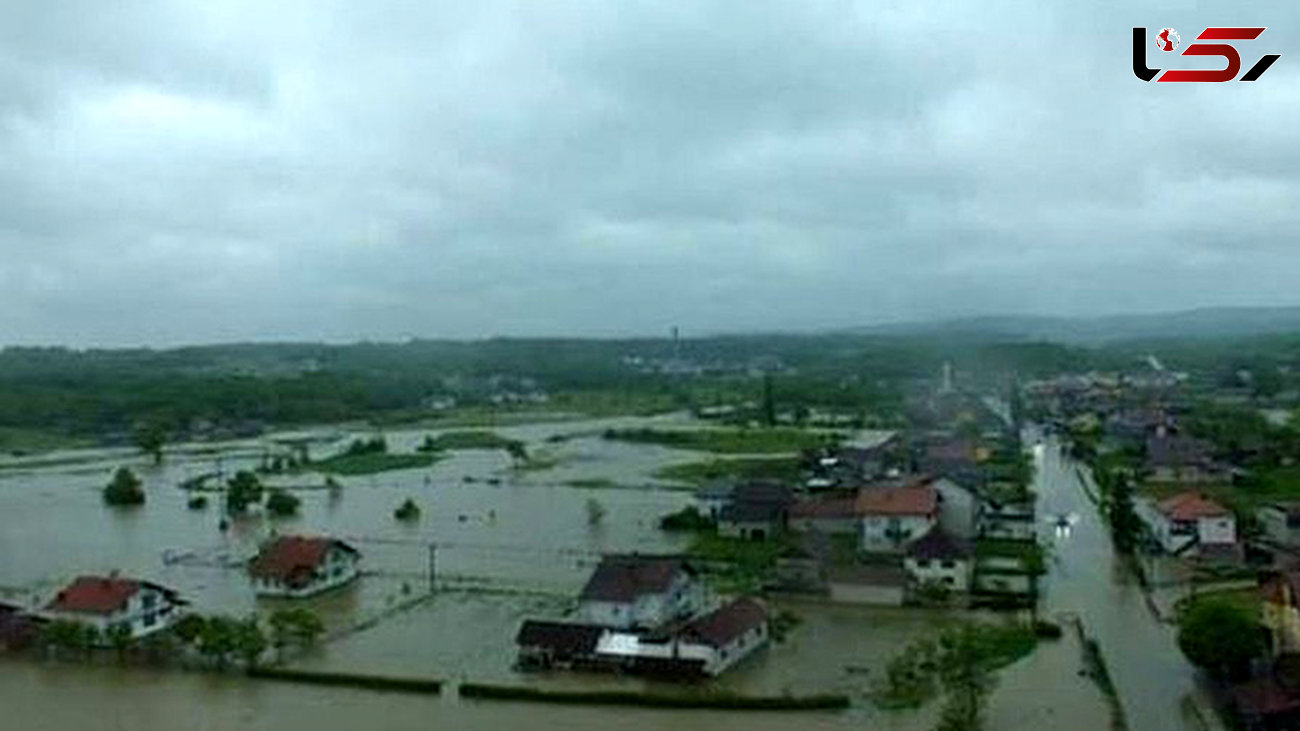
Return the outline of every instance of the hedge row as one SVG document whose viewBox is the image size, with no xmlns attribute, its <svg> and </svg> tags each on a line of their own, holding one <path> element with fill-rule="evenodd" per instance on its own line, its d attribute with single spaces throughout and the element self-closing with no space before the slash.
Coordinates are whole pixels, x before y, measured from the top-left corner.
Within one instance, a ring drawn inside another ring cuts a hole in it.
<svg viewBox="0 0 1300 731">
<path fill-rule="evenodd" d="M 440 694 L 442 682 L 434 679 L 409 678 L 310 671 L 279 668 L 256 668 L 248 670 L 248 675 L 254 678 L 330 686 L 343 686 L 374 690 L 385 690 L 432 694 Z"/>
<path fill-rule="evenodd" d="M 462 683 L 459 687 L 460 697 L 476 699 L 509 700 L 567 704 L 622 705 L 663 708 L 796 711 L 840 709 L 849 707 L 850 699 L 843 694 L 826 694 L 802 696 L 773 696 L 759 697 L 722 694 L 681 695 L 627 691 L 579 691 L 545 690 L 525 687 L 470 683 Z"/>
</svg>

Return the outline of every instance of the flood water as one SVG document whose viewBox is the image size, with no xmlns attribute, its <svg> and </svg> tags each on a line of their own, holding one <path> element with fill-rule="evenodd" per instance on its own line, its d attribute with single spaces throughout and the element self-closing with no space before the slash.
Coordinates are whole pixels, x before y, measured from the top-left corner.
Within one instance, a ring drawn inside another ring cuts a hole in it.
<svg viewBox="0 0 1300 731">
<path fill-rule="evenodd" d="M 202 612 L 249 613 L 279 606 L 253 597 L 240 565 L 272 529 L 334 534 L 353 541 L 362 550 L 365 575 L 351 587 L 309 601 L 335 633 L 328 643 L 293 662 L 303 667 L 571 687 L 636 687 L 648 681 L 576 674 L 521 675 L 512 670 L 514 633 L 525 616 L 562 616 L 603 551 L 680 551 L 686 539 L 657 530 L 657 517 L 685 505 L 690 493 L 653 485 L 656 468 L 709 455 L 602 440 L 598 433 L 610 426 L 678 424 L 682 416 L 519 425 L 495 430 L 556 461 L 550 470 L 515 471 L 501 451 L 460 451 L 428 468 L 342 478 L 343 490 L 301 489 L 302 514 L 284 522 L 254 516 L 220 532 L 218 499 L 205 511 L 190 511 L 178 482 L 219 466 L 228 472 L 257 463 L 264 448 L 256 441 L 173 449 L 164 464 L 153 468 L 128 450 L 93 450 L 0 464 L 0 586 L 11 600 L 36 602 L 73 574 L 117 569 L 174 586 Z M 181 672 L 0 661 L 0 704 L 18 728 L 265 729 L 425 728 L 432 724 L 467 728 L 628 726 L 635 728 L 840 728 L 852 726 L 906 730 L 928 728 L 932 713 L 886 713 L 864 700 L 871 680 L 905 644 L 961 617 L 954 613 L 777 602 L 803 620 L 786 641 L 761 652 L 718 681 L 724 689 L 757 694 L 845 691 L 855 699 L 855 708 L 843 713 L 769 714 L 657 711 L 476 703 L 337 689 L 321 689 Z M 1036 729 L 1047 723 L 1085 730 L 1105 723 L 1105 706 L 1095 688 L 1078 677 L 1078 649 L 1070 640 L 1045 647 L 1004 673 L 990 709 L 991 729 Z M 130 464 L 145 479 L 149 502 L 140 509 L 114 510 L 103 505 L 98 492 L 118 464 Z M 421 522 L 406 526 L 392 519 L 392 509 L 409 496 L 425 510 Z M 388 431 L 393 450 L 408 451 L 431 430 Z M 332 443 L 312 447 L 318 458 L 351 437 L 347 430 L 332 429 Z M 621 487 L 585 490 L 565 484 L 575 480 L 610 480 Z M 586 502 L 597 499 L 607 511 L 599 525 L 589 525 Z M 436 591 L 429 592 L 429 544 L 436 545 Z M 315 486 L 318 476 L 276 477 L 290 486 Z M 360 621 L 383 615 L 362 631 L 347 631 Z M 419 598 L 408 610 L 383 611 Z"/>
<path fill-rule="evenodd" d="M 1059 444 L 1050 438 L 1035 449 L 1039 513 L 1049 518 L 1043 523 L 1043 540 L 1050 545 L 1048 584 L 1044 600 L 1046 611 L 1078 614 L 1088 633 L 1095 637 L 1108 664 L 1131 728 L 1146 731 L 1178 731 L 1199 728 L 1185 713 L 1183 699 L 1194 689 L 1193 670 L 1177 648 L 1174 628 L 1158 620 L 1148 608 L 1142 590 L 1128 569 L 1116 560 L 1107 528 L 1085 492 L 1076 463 L 1063 453 Z M 1056 516 L 1067 516 L 1071 523 L 1068 529 L 1058 529 L 1051 520 Z"/>
</svg>

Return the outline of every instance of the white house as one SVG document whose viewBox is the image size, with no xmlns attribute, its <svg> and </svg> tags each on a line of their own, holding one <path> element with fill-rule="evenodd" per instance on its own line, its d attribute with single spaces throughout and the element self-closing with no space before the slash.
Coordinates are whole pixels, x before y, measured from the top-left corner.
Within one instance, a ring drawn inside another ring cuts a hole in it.
<svg viewBox="0 0 1300 731">
<path fill-rule="evenodd" d="M 766 610 L 762 603 L 753 598 L 739 598 L 693 620 L 674 633 L 660 634 L 643 634 L 610 630 L 601 635 L 595 646 L 596 659 L 633 672 L 651 672 L 660 674 L 717 676 L 768 643 L 769 635 Z"/>
<path fill-rule="evenodd" d="M 1191 550 L 1202 551 L 1236 547 L 1235 518 L 1230 510 L 1197 491 L 1187 491 L 1157 502 L 1140 501 L 1138 512 L 1153 537 L 1167 553 L 1178 554 Z"/>
<path fill-rule="evenodd" d="M 860 550 L 870 553 L 899 553 L 910 542 L 924 535 L 938 522 L 938 499 L 936 490 L 931 485 L 910 485 L 899 487 L 871 488 L 860 490 L 856 503 L 857 512 L 861 519 L 860 530 Z"/>
<path fill-rule="evenodd" d="M 680 557 L 631 554 L 605 555 L 579 596 L 579 614 L 586 622 L 616 628 L 654 629 L 669 622 L 690 617 L 699 611 L 704 602 L 705 590 L 696 577 L 696 571 Z"/>
<path fill-rule="evenodd" d="M 306 597 L 349 583 L 357 577 L 360 554 L 356 549 L 341 540 L 325 537 L 295 536 L 286 535 L 273 538 L 262 546 L 260 552 L 249 564 L 249 575 L 258 596 L 296 598 Z"/>
<path fill-rule="evenodd" d="M 941 587 L 951 592 L 965 593 L 970 591 L 974 565 L 972 548 L 966 541 L 949 535 L 941 527 L 935 527 L 924 536 L 908 545 L 904 560 L 904 567 L 908 574 L 910 587 L 914 590 L 928 586 Z"/>
<path fill-rule="evenodd" d="M 80 576 L 60 591 L 46 605 L 43 615 L 50 619 L 75 621 L 92 626 L 100 632 L 101 643 L 108 643 L 107 633 L 113 628 L 121 626 L 129 629 L 133 639 L 138 639 L 168 627 L 178 616 L 177 608 L 185 604 L 174 591 L 154 583 L 110 575 L 106 576 Z"/>
</svg>

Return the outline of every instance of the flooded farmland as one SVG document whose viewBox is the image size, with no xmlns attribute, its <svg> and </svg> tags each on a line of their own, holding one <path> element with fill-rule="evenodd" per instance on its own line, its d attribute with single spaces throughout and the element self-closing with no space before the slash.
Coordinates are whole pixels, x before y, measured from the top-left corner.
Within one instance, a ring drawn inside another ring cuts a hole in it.
<svg viewBox="0 0 1300 731">
<path fill-rule="evenodd" d="M 0 541 L 0 584 L 9 598 L 31 603 L 76 573 L 120 570 L 171 585 L 203 611 L 242 614 L 281 606 L 252 596 L 241 564 L 272 530 L 335 534 L 355 543 L 363 553 L 364 576 L 351 587 L 310 600 L 330 628 L 330 641 L 292 662 L 303 668 L 528 684 L 562 688 L 640 688 L 654 681 L 583 674 L 519 674 L 513 668 L 515 631 L 525 616 L 563 616 L 601 553 L 680 551 L 688 539 L 657 530 L 657 518 L 686 504 L 690 493 L 654 480 L 656 468 L 707 457 L 699 453 L 603 440 L 599 433 L 610 426 L 673 424 L 682 416 L 519 425 L 496 430 L 555 462 L 548 469 L 516 471 L 503 450 L 460 450 L 426 468 L 340 478 L 342 490 L 321 490 L 316 475 L 276 476 L 270 482 L 293 487 L 303 501 L 300 516 L 282 521 L 252 515 L 221 531 L 218 500 L 204 510 L 188 510 L 179 482 L 218 468 L 226 472 L 258 464 L 264 448 L 255 442 L 176 449 L 156 468 L 128 450 L 90 450 L 0 465 L 0 511 L 7 517 Z M 644 711 L 492 704 L 317 689 L 183 673 L 7 662 L 0 665 L 0 702 L 19 708 L 23 728 L 64 728 L 96 718 L 100 707 L 122 728 L 168 728 L 181 706 L 196 722 L 190 728 L 349 728 L 382 711 L 385 728 L 412 728 L 435 719 L 467 728 L 514 726 L 593 727 L 612 718 L 632 727 L 786 728 L 780 714 Z M 958 618 L 952 613 L 827 605 L 814 602 L 776 602 L 802 619 L 788 640 L 762 651 L 716 682 L 729 691 L 757 694 L 844 692 L 856 701 L 850 712 L 800 715 L 801 726 L 921 729 L 930 723 L 926 713 L 885 713 L 864 700 L 872 679 L 906 643 Z M 1076 675 L 1077 651 L 1069 640 L 1045 647 L 1005 672 L 990 711 L 996 729 L 1034 728 L 1066 709 L 1079 723 L 1105 723 L 1106 709 L 1095 689 Z M 108 509 L 98 493 L 114 467 L 127 462 L 140 472 L 149 500 L 139 509 Z M 385 432 L 394 451 L 410 451 L 432 429 Z M 423 519 L 410 525 L 393 520 L 392 509 L 409 496 L 423 507 Z M 354 434 L 335 429 L 311 449 L 325 455 Z M 606 508 L 603 520 L 592 526 L 585 505 L 594 498 Z M 603 489 L 574 488 L 572 481 L 601 481 Z M 431 561 L 436 587 L 430 594 Z"/>
</svg>

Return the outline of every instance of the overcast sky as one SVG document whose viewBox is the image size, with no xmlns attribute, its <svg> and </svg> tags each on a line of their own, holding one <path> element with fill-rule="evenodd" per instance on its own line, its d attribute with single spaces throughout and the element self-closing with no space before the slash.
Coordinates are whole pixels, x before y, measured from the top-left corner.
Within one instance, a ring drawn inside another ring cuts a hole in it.
<svg viewBox="0 0 1300 731">
<path fill-rule="evenodd" d="M 0 343 L 159 344 L 237 340 L 648 334 L 816 328 L 989 313 L 1093 314 L 1227 305 L 1300 304 L 1300 6 L 1294 2 L 1215 3 L 1019 2 L 594 2 L 64 2 L 13 2 L 0 9 Z M 1161 25 L 1177 28 L 1186 47 L 1206 25 L 1269 25 L 1260 40 L 1241 43 L 1244 70 L 1265 52 L 1284 55 L 1257 83 L 1143 84 L 1130 71 L 1130 27 L 1148 25 L 1150 66 L 1210 67 L 1219 62 L 1160 53 L 1153 39 Z"/>
</svg>

